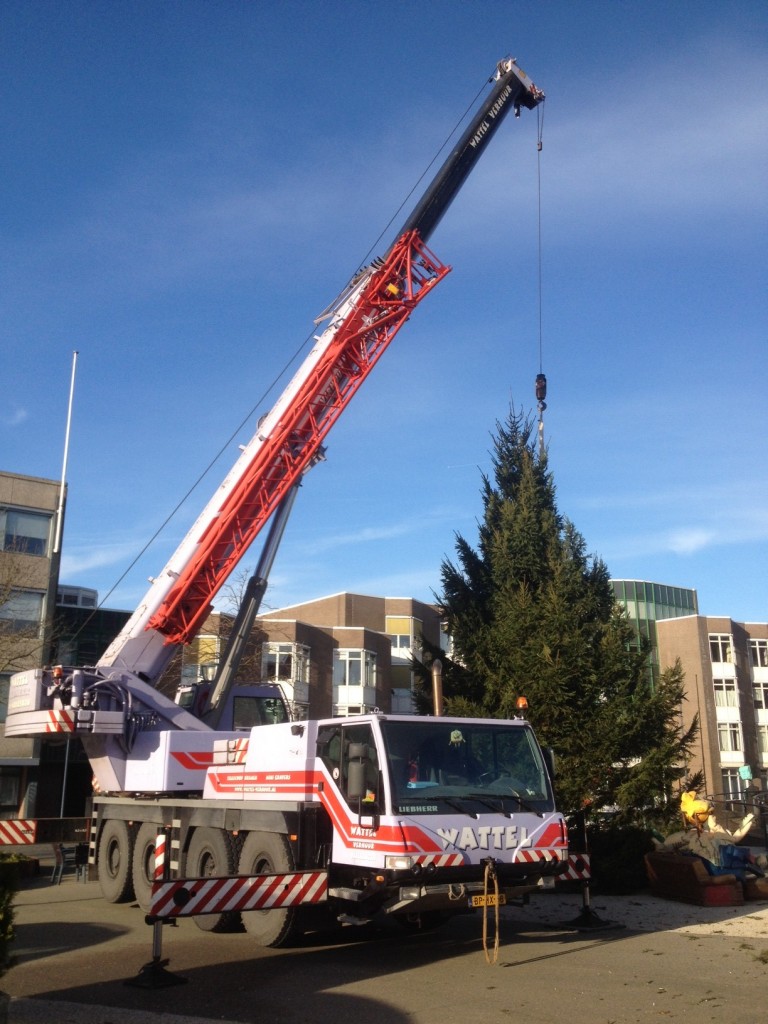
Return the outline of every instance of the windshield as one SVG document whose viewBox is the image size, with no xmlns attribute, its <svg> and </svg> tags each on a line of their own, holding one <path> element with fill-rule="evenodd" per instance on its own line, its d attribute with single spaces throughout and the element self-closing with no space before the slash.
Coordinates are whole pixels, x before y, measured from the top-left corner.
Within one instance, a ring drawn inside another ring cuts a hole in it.
<svg viewBox="0 0 768 1024">
<path fill-rule="evenodd" d="M 539 746 L 530 727 L 524 723 L 448 722 L 437 719 L 415 718 L 411 721 L 383 720 L 381 725 L 386 747 L 395 813 L 445 813 L 451 810 L 475 814 L 491 810 L 509 813 L 523 809 L 539 813 L 555 809 L 551 789 Z"/>
</svg>

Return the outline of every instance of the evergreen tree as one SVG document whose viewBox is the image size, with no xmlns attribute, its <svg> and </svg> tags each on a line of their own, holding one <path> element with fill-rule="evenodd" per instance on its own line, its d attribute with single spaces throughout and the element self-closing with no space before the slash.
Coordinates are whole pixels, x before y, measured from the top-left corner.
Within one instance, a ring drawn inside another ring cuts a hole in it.
<svg viewBox="0 0 768 1024">
<path fill-rule="evenodd" d="M 476 549 L 461 535 L 456 536 L 456 560 L 442 562 L 440 603 L 454 644 L 453 660 L 434 650 L 425 650 L 427 665 L 433 656 L 442 657 L 446 714 L 513 717 L 518 697 L 528 698 L 528 715 L 543 744 L 553 748 L 557 756 L 557 787 L 560 806 L 568 812 L 615 804 L 630 815 L 634 808 L 662 805 L 673 776 L 693 737 L 680 735 L 678 706 L 683 695 L 682 672 L 673 669 L 654 687 L 649 671 L 646 648 L 623 610 L 616 604 L 607 568 L 601 559 L 588 555 L 583 537 L 558 511 L 546 452 L 539 450 L 532 421 L 511 409 L 506 423 L 498 423 L 492 451 L 493 474 L 482 478 L 483 515 Z"/>
</svg>

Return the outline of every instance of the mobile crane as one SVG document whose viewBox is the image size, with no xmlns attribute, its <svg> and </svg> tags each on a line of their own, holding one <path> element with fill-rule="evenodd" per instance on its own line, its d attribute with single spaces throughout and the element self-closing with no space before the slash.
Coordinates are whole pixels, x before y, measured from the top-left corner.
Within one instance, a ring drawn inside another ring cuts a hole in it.
<svg viewBox="0 0 768 1024">
<path fill-rule="evenodd" d="M 239 913 L 247 931 L 265 945 L 280 945 L 306 924 L 307 913 L 321 904 L 347 920 L 364 921 L 381 912 L 406 921 L 489 903 L 489 876 L 499 891 L 497 900 L 526 893 L 561 870 L 567 855 L 567 828 L 554 803 L 550 773 L 530 725 L 521 717 L 508 721 L 423 717 L 375 713 L 347 719 L 280 721 L 244 730 L 222 729 L 221 714 L 196 716 L 155 689 L 176 647 L 193 639 L 212 607 L 214 597 L 259 531 L 274 516 L 284 516 L 303 474 L 321 457 L 327 433 L 413 310 L 450 270 L 426 247 L 430 236 L 509 110 L 534 109 L 544 96 L 510 57 L 498 63 L 486 98 L 385 254 L 361 269 L 319 320 L 328 322 L 311 351 L 127 623 L 94 668 L 58 666 L 19 673 L 11 681 L 5 735 L 74 734 L 81 738 L 97 783 L 90 851 L 106 899 L 116 902 L 134 897 L 155 914 L 190 914 L 207 931 L 228 928 Z M 164 886 L 155 879 L 161 830 L 170 837 L 172 853 Z"/>
</svg>

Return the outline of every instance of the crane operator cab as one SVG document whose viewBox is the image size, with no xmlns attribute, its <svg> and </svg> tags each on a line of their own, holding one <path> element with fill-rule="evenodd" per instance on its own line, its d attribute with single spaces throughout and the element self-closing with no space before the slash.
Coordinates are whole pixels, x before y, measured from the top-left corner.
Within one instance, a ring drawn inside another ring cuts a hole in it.
<svg viewBox="0 0 768 1024">
<path fill-rule="evenodd" d="M 273 684 L 243 684 L 234 686 L 228 695 L 217 728 L 223 731 L 247 731 L 256 726 L 286 723 L 291 720 L 288 706 L 280 687 Z M 176 691 L 175 703 L 199 718 L 203 716 L 212 684 L 205 680 L 195 683 L 182 683 Z"/>
</svg>

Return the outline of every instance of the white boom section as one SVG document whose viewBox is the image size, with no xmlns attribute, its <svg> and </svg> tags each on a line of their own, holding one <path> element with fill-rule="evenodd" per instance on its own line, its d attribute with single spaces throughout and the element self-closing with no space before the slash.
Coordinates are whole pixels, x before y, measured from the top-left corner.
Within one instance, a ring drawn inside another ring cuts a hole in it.
<svg viewBox="0 0 768 1024">
<path fill-rule="evenodd" d="M 98 671 L 110 679 L 139 675 L 151 684 L 158 679 L 172 657 L 175 647 L 162 633 L 146 626 L 174 585 L 175 581 L 194 553 L 202 537 L 217 518 L 225 499 L 237 485 L 261 447 L 268 441 L 304 383 L 310 376 L 357 302 L 371 275 L 371 270 L 365 270 L 331 313 L 331 321 L 323 333 L 315 338 L 316 343 L 274 406 L 260 423 L 254 435 L 229 473 L 199 516 L 158 577 L 154 578 L 148 591 L 122 630 L 110 645 L 97 664 Z"/>
</svg>

